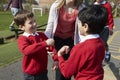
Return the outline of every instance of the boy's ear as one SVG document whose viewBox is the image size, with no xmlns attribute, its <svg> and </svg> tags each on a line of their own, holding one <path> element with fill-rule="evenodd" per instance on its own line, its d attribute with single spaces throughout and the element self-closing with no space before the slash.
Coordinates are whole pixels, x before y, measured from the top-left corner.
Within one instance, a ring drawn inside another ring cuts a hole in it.
<svg viewBox="0 0 120 80">
<path fill-rule="evenodd" d="M 85 31 L 87 32 L 89 28 L 87 23 L 85 23 L 84 26 Z"/>
<path fill-rule="evenodd" d="M 24 30 L 24 26 L 23 25 L 19 25 L 19 29 Z"/>
</svg>

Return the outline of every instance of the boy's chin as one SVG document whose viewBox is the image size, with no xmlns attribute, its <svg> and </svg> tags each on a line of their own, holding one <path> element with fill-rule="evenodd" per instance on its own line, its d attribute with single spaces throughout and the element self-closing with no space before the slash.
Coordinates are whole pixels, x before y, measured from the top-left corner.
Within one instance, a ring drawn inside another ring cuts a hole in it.
<svg viewBox="0 0 120 80">
<path fill-rule="evenodd" d="M 30 34 L 34 34 L 36 31 L 37 30 L 29 32 L 28 33 Z"/>
<path fill-rule="evenodd" d="M 32 33 L 34 33 L 38 30 L 33 30 Z"/>
<path fill-rule="evenodd" d="M 35 33 L 37 31 L 32 32 Z"/>
</svg>

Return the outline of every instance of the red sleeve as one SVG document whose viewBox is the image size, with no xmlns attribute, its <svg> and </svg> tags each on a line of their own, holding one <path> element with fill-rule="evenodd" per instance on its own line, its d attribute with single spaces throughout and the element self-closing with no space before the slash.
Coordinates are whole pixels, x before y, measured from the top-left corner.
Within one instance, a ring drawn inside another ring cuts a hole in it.
<svg viewBox="0 0 120 80">
<path fill-rule="evenodd" d="M 53 54 L 52 58 L 54 61 L 58 61 L 58 58 L 57 51 L 54 46 L 48 46 L 49 49 L 47 50 L 54 53 Z"/>
<path fill-rule="evenodd" d="M 70 58 L 69 56 L 68 60 L 65 61 L 62 56 L 58 56 L 58 61 L 59 59 L 58 63 L 59 61 L 59 66 L 61 71 L 64 76 L 64 77 L 69 78 L 73 75 L 77 73 L 77 71 L 79 63 L 79 56 L 75 54 L 78 54 L 75 52 L 77 52 L 75 48 L 73 48 L 70 54 Z"/>
<path fill-rule="evenodd" d="M 114 22 L 113 20 L 112 9 L 111 5 L 107 2 L 107 3 L 103 5 L 107 10 L 108 14 L 108 20 L 107 25 L 108 25 L 110 30 L 113 30 Z"/>
<path fill-rule="evenodd" d="M 18 46 L 21 52 L 25 55 L 30 55 L 35 53 L 39 51 L 47 46 L 47 43 L 44 41 L 38 43 L 30 44 L 29 38 L 28 40 L 25 36 L 20 36 L 18 39 Z"/>
<path fill-rule="evenodd" d="M 58 58 L 57 51 L 54 47 L 53 53 L 54 51 L 54 56 L 51 58 L 55 61 L 58 61 Z"/>
</svg>

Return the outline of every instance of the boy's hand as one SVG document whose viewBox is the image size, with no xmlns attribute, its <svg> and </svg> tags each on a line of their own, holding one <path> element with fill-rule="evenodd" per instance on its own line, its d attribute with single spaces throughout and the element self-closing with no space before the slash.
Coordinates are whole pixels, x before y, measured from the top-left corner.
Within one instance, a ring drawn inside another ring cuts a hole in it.
<svg viewBox="0 0 120 80">
<path fill-rule="evenodd" d="M 58 61 L 55 61 L 52 66 L 52 70 L 56 70 L 58 67 Z"/>
<path fill-rule="evenodd" d="M 62 56 L 63 54 L 67 54 L 69 51 L 69 46 L 63 46 L 58 52 L 58 56 Z"/>
<path fill-rule="evenodd" d="M 54 52 L 47 51 L 48 55 L 52 57 L 55 55 Z"/>
<path fill-rule="evenodd" d="M 110 31 L 110 35 L 112 35 L 113 34 L 113 30 L 108 30 Z"/>
<path fill-rule="evenodd" d="M 54 44 L 54 39 L 47 39 L 46 42 L 48 46 L 53 46 Z"/>
</svg>

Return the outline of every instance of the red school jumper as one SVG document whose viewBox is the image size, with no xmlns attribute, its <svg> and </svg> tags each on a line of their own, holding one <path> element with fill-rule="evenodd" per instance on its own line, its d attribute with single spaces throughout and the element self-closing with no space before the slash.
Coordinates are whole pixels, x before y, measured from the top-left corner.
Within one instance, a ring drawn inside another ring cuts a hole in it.
<svg viewBox="0 0 120 80">
<path fill-rule="evenodd" d="M 113 18 L 112 12 L 112 8 L 109 2 L 106 1 L 106 3 L 101 4 L 105 9 L 106 7 L 106 9 L 108 13 L 108 18 L 107 25 L 108 25 L 110 30 L 113 30 L 114 23 Z"/>
<path fill-rule="evenodd" d="M 96 38 L 94 39 L 89 39 L 76 45 L 77 46 L 74 46 L 70 53 L 70 58 L 69 56 L 68 60 L 65 61 L 62 56 L 60 56 L 58 57 L 60 70 L 61 70 L 62 74 L 67 78 L 71 77 L 73 74 L 75 78 L 75 80 L 103 80 L 104 72 L 102 66 L 102 62 L 104 58 L 105 53 L 105 49 L 104 44 L 100 38 Z"/>
<path fill-rule="evenodd" d="M 47 70 L 48 56 L 46 49 L 47 44 L 46 44 L 45 40 L 48 38 L 43 34 L 45 33 L 39 32 L 41 33 L 37 33 L 40 35 L 33 36 L 31 35 L 27 37 L 22 35 L 20 37 L 19 35 L 18 42 L 18 46 L 20 50 L 23 54 L 22 64 L 23 72 L 29 74 L 33 75 L 40 74 L 46 71 Z"/>
</svg>

